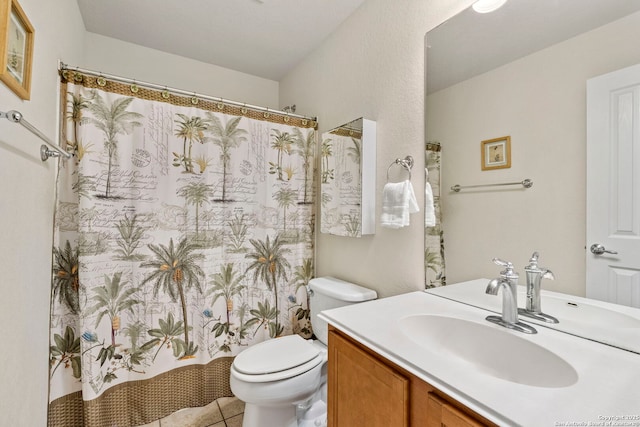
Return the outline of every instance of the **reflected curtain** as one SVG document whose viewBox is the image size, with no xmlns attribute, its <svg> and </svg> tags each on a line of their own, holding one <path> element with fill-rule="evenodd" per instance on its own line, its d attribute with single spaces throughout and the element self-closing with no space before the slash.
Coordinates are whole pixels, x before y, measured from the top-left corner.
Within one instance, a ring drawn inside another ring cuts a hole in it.
<svg viewBox="0 0 640 427">
<path fill-rule="evenodd" d="M 362 131 L 340 127 L 322 135 L 321 155 L 322 159 L 321 180 L 321 197 L 322 211 L 321 232 L 340 236 L 357 237 L 362 237 L 362 184 L 361 161 Z"/>
<path fill-rule="evenodd" d="M 444 237 L 441 222 L 440 195 L 441 189 L 440 176 L 441 178 L 441 146 L 439 142 L 430 141 L 426 145 L 426 157 L 427 179 L 432 189 L 433 195 L 436 221 L 435 226 L 425 226 L 425 252 L 424 256 L 425 266 L 425 287 L 430 288 L 446 285 L 445 261 L 444 250 Z"/>
<path fill-rule="evenodd" d="M 228 380 L 231 358 L 247 346 L 281 335 L 296 333 L 308 338 L 311 334 L 305 284 L 313 276 L 315 122 L 157 91 L 68 71 L 62 71 L 62 139 L 75 157 L 59 165 L 54 235 L 50 343 L 50 389 L 49 426 L 131 426 L 149 423 L 181 408 L 203 406 L 220 397 L 231 395 Z"/>
</svg>

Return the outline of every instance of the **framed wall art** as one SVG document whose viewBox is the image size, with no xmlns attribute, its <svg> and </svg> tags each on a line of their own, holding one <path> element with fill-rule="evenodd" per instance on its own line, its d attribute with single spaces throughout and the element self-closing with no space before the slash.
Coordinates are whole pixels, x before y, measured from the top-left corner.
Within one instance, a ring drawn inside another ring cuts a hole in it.
<svg viewBox="0 0 640 427">
<path fill-rule="evenodd" d="M 0 80 L 18 96 L 22 99 L 26 100 L 30 99 L 31 74 L 34 36 L 34 29 L 17 0 L 0 0 Z"/>
<path fill-rule="evenodd" d="M 511 168 L 511 151 L 510 136 L 505 136 L 503 137 L 481 141 L 481 164 L 482 170 L 489 170 L 507 168 Z"/>
</svg>

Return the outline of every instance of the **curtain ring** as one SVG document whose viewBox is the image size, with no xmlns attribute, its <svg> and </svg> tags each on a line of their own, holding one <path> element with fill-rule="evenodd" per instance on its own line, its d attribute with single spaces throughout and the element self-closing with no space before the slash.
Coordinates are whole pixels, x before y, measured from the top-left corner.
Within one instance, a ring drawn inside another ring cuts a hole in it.
<svg viewBox="0 0 640 427">
<path fill-rule="evenodd" d="M 191 104 L 196 105 L 197 105 L 199 101 L 197 97 L 195 91 L 194 94 L 192 98 L 191 99 Z"/>
<path fill-rule="evenodd" d="M 102 73 L 100 73 L 98 78 L 96 80 L 97 85 L 101 87 L 107 86 L 106 85 L 106 80 L 102 75 Z"/>
<path fill-rule="evenodd" d="M 248 111 L 246 107 L 246 104 L 243 104 L 243 107 L 241 109 L 241 113 L 244 115 L 246 115 Z"/>
<path fill-rule="evenodd" d="M 302 119 L 302 125 L 305 126 L 308 124 L 308 120 L 306 119 Z"/>
<path fill-rule="evenodd" d="M 263 117 L 266 119 L 270 117 L 269 109 L 267 108 L 265 112 L 263 113 Z"/>
<path fill-rule="evenodd" d="M 288 112 L 285 117 L 283 119 L 285 123 L 289 123 L 290 119 Z"/>
<path fill-rule="evenodd" d="M 221 97 L 217 104 L 218 109 L 222 110 L 224 107 L 224 103 L 222 98 Z"/>
<path fill-rule="evenodd" d="M 165 88 L 161 93 L 162 98 L 167 99 L 170 97 L 170 94 L 166 86 L 165 87 Z"/>
<path fill-rule="evenodd" d="M 132 85 L 131 83 L 130 90 L 133 93 L 138 93 L 139 89 L 139 87 L 137 85 L 135 79 Z"/>
</svg>

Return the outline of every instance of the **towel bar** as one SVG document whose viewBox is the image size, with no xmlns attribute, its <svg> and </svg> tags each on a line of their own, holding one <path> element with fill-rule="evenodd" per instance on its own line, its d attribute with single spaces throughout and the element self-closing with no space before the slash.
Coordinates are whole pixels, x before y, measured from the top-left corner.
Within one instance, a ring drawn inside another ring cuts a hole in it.
<svg viewBox="0 0 640 427">
<path fill-rule="evenodd" d="M 469 185 L 465 186 L 457 185 L 451 186 L 451 190 L 455 192 L 459 192 L 463 189 L 474 188 L 489 187 L 498 186 L 517 185 L 521 185 L 525 188 L 531 188 L 533 185 L 533 181 L 530 179 L 526 179 L 518 182 L 498 183 L 491 184 Z"/>
<path fill-rule="evenodd" d="M 0 112 L 0 118 L 5 118 L 11 122 L 18 123 L 35 135 L 44 141 L 47 145 L 54 150 L 50 150 L 46 145 L 42 145 L 40 151 L 42 161 L 46 161 L 50 157 L 57 157 L 62 156 L 67 159 L 71 158 L 72 155 L 58 147 L 41 132 L 27 121 L 20 112 L 13 110 L 6 112 Z"/>
</svg>

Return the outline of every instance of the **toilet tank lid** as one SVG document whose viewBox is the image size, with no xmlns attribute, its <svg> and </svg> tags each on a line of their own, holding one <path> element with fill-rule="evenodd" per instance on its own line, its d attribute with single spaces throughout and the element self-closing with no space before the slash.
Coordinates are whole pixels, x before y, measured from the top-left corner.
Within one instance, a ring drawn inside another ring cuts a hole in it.
<svg viewBox="0 0 640 427">
<path fill-rule="evenodd" d="M 331 277 L 318 277 L 310 280 L 309 285 L 312 290 L 339 300 L 350 302 L 361 302 L 376 299 L 377 295 L 376 291 L 355 284 Z"/>
</svg>

